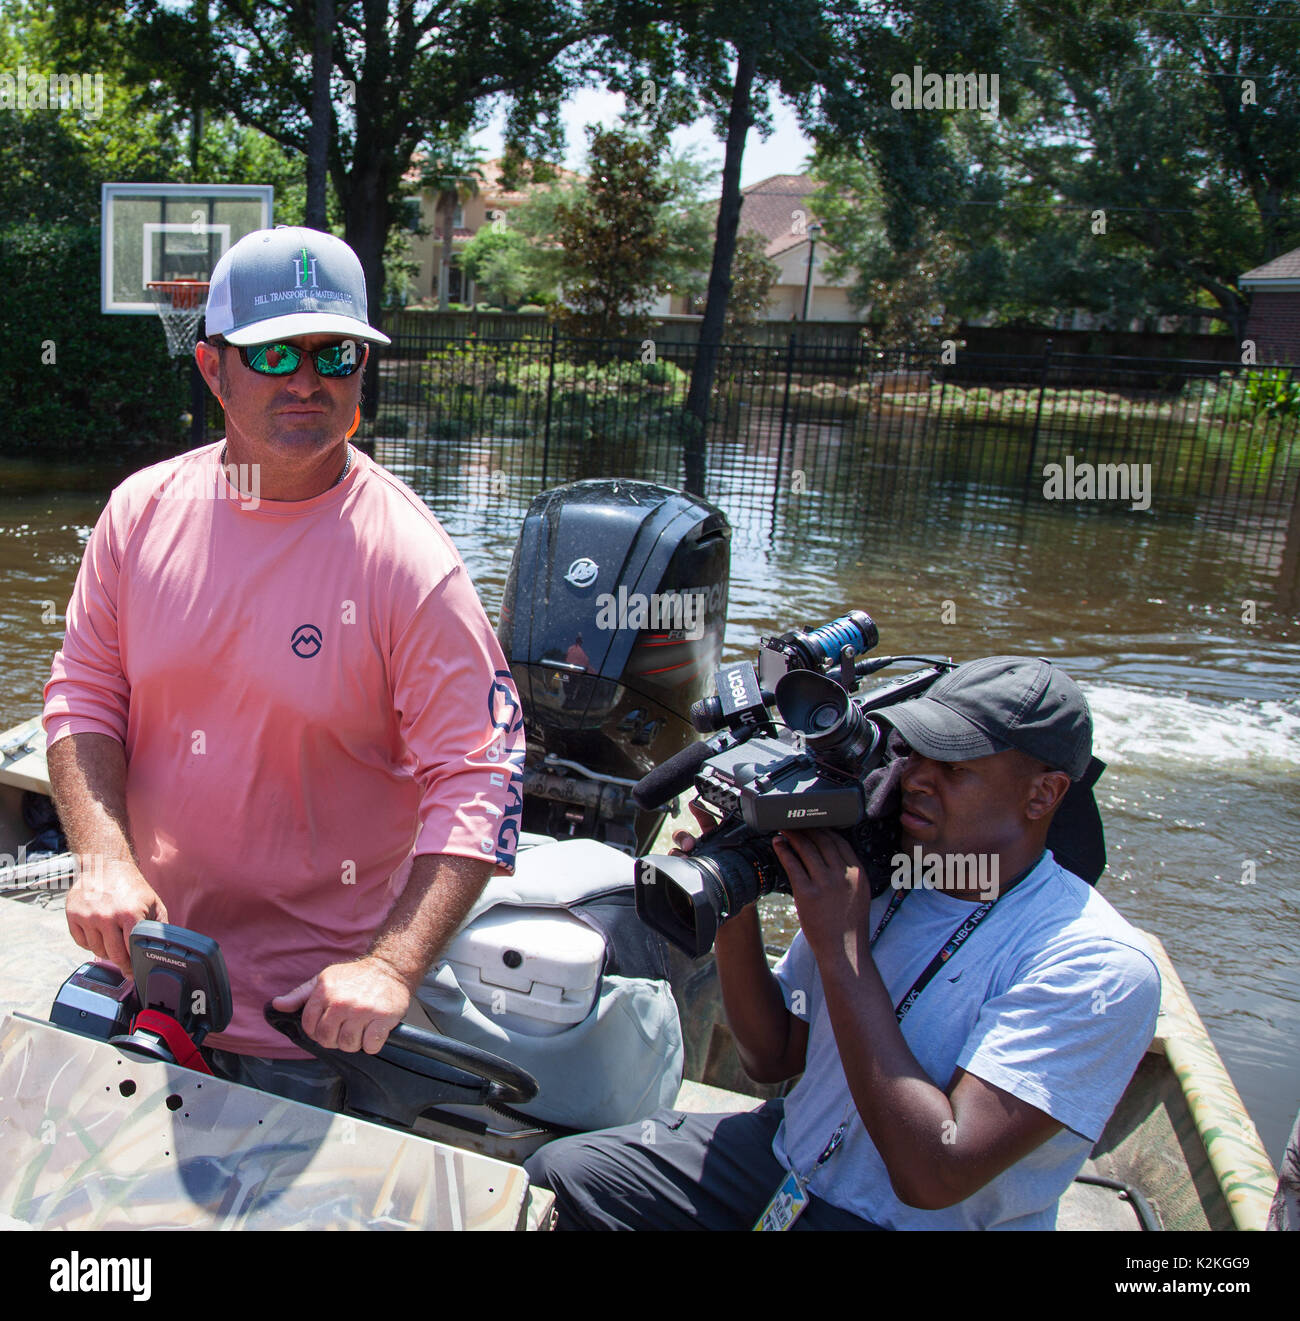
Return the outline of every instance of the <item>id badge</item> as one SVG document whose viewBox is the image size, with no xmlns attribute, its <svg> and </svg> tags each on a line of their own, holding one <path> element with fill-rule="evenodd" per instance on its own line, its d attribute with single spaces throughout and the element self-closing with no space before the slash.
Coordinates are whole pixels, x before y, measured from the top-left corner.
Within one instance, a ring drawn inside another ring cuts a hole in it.
<svg viewBox="0 0 1300 1321">
<path fill-rule="evenodd" d="M 808 1204 L 810 1198 L 796 1174 L 792 1170 L 786 1176 L 753 1229 L 757 1231 L 784 1231 L 789 1229 Z"/>
</svg>

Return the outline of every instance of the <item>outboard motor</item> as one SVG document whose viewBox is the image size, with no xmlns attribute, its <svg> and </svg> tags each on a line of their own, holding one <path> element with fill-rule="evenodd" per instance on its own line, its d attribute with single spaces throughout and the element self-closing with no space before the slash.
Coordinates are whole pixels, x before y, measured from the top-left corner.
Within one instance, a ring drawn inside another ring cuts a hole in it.
<svg viewBox="0 0 1300 1321">
<path fill-rule="evenodd" d="M 721 656 L 726 617 L 731 529 L 724 512 L 700 498 L 651 482 L 617 479 L 584 480 L 543 492 L 533 501 L 522 526 L 505 589 L 498 635 L 522 698 L 528 748 L 524 779 L 523 829 L 561 839 L 576 835 L 600 840 L 631 854 L 648 851 L 666 812 L 639 809 L 629 794 L 638 779 L 699 737 L 688 719 L 692 704 L 707 695 Z"/>
</svg>

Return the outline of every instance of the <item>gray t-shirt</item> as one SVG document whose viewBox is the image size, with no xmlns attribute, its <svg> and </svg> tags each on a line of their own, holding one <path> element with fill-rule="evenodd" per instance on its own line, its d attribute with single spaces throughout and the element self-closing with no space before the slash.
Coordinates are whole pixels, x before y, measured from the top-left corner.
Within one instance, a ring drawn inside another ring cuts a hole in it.
<svg viewBox="0 0 1300 1321">
<path fill-rule="evenodd" d="M 772 1144 L 777 1160 L 803 1174 L 810 1170 L 847 1112 L 850 1120 L 844 1142 L 808 1183 L 815 1196 L 891 1229 L 1052 1229 L 1058 1201 L 1087 1157 L 1152 1039 L 1160 1000 L 1160 975 L 1144 938 L 1100 894 L 1058 864 L 1049 850 L 1029 875 L 1005 895 L 930 982 L 901 1023 L 902 1034 L 927 1075 L 945 1092 L 959 1067 L 1039 1108 L 1066 1127 L 967 1199 L 942 1211 L 912 1209 L 896 1196 L 881 1158 L 853 1108 L 812 951 L 800 932 L 775 971 L 789 1008 L 810 1025 L 804 1075 L 786 1099 L 784 1121 Z M 873 948 L 873 959 L 896 1005 L 975 905 L 934 889 L 911 891 Z M 870 906 L 871 932 L 875 932 L 889 902 L 889 890 Z"/>
</svg>

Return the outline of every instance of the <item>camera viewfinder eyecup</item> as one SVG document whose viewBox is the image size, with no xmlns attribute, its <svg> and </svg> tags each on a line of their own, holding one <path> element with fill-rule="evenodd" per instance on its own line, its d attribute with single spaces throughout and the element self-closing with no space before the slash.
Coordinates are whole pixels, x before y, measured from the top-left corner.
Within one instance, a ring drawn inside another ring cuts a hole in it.
<svg viewBox="0 0 1300 1321">
<path fill-rule="evenodd" d="M 857 773 L 877 761 L 882 738 L 879 728 L 867 718 L 839 683 L 812 670 L 791 670 L 776 684 L 775 703 L 788 727 L 802 732 L 805 746 L 814 757 L 825 765 Z"/>
</svg>

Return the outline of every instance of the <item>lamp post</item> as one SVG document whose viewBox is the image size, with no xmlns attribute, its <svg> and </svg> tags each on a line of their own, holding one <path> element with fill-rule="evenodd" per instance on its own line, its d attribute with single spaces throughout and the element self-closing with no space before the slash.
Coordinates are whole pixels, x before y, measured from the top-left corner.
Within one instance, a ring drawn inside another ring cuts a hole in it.
<svg viewBox="0 0 1300 1321">
<path fill-rule="evenodd" d="M 807 227 L 807 234 L 809 242 L 809 253 L 801 319 L 807 322 L 815 258 L 815 246 L 816 240 L 822 229 L 820 222 L 814 222 Z"/>
</svg>

